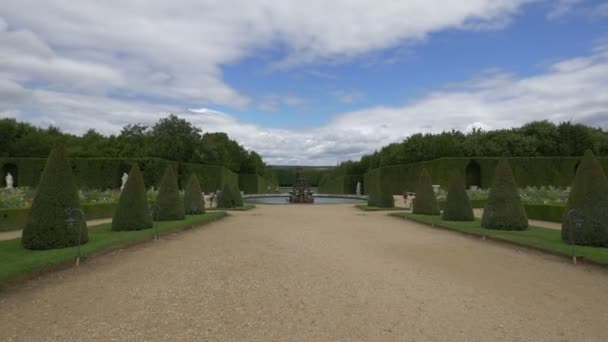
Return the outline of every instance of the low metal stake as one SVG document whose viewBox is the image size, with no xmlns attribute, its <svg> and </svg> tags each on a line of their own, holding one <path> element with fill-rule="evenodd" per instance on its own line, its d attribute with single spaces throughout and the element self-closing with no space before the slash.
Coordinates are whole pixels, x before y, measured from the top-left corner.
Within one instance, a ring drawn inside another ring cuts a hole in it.
<svg viewBox="0 0 608 342">
<path fill-rule="evenodd" d="M 82 221 L 84 221 L 85 216 L 83 211 L 79 208 L 66 208 L 65 211 L 67 217 L 66 221 L 69 230 L 71 231 L 73 228 L 76 222 L 78 227 L 77 240 L 77 256 L 75 262 L 75 266 L 79 266 L 80 261 L 81 257 L 81 249 L 82 227 Z M 77 217 L 74 217 L 74 213 L 78 215 Z"/>
</svg>

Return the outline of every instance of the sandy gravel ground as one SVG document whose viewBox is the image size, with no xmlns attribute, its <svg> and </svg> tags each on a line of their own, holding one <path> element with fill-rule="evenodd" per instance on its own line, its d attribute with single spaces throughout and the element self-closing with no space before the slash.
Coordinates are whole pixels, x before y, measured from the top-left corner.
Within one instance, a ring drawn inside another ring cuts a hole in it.
<svg viewBox="0 0 608 342">
<path fill-rule="evenodd" d="M 15 231 L 1 232 L 0 233 L 0 241 L 5 240 L 9 240 L 21 237 L 22 235 L 22 230 L 13 230 Z M 112 222 L 112 218 L 105 218 L 103 219 L 99 219 L 91 220 L 87 221 L 87 227 L 89 228 L 93 228 L 96 226 L 107 223 Z"/>
<path fill-rule="evenodd" d="M 84 266 L 45 276 L 18 289 L 0 293 L 0 341 L 597 341 L 606 340 L 608 316 L 608 274 L 605 270 L 583 265 L 574 266 L 561 259 L 475 239 L 386 216 L 382 213 L 365 213 L 344 205 L 260 206 L 253 211 L 233 213 L 228 218 L 201 228 L 166 237 L 159 241 L 94 259 Z"/>
</svg>

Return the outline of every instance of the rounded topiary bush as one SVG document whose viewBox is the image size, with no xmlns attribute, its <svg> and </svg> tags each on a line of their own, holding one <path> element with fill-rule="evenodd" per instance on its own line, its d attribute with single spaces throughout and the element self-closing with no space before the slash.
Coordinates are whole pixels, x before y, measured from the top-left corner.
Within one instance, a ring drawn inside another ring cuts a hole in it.
<svg viewBox="0 0 608 342">
<path fill-rule="evenodd" d="M 66 222 L 66 208 L 80 209 L 79 196 L 72 170 L 64 146 L 60 145 L 53 149 L 48 158 L 40 179 L 27 221 L 22 233 L 22 245 L 28 249 L 49 249 L 73 246 L 78 244 L 78 232 L 80 228 L 80 242 L 84 245 L 88 240 L 88 233 L 85 219 L 73 225 L 73 229 L 68 229 Z"/>
<path fill-rule="evenodd" d="M 166 169 L 160 184 L 159 190 L 155 204 L 156 213 L 156 218 L 161 221 L 166 220 L 181 220 L 185 218 L 184 202 L 179 193 L 177 177 L 173 166 L 169 165 Z"/>
<path fill-rule="evenodd" d="M 608 180 L 600 164 L 591 151 L 587 150 L 584 155 L 577 170 L 572 186 L 562 224 L 562 240 L 568 243 L 581 245 L 598 246 L 603 246 L 608 247 Z"/>
<path fill-rule="evenodd" d="M 416 189 L 416 196 L 413 202 L 413 214 L 438 215 L 440 214 L 438 205 L 436 197 L 434 191 L 432 187 L 432 183 L 431 178 L 426 168 L 423 168 L 420 174 L 418 182 Z"/>
<path fill-rule="evenodd" d="M 196 175 L 192 174 L 189 178 L 185 189 L 184 196 L 184 206 L 186 214 L 192 215 L 195 214 L 201 214 L 205 212 L 204 203 L 200 184 Z"/>
<path fill-rule="evenodd" d="M 528 226 L 528 219 L 520 198 L 517 185 L 514 178 L 509 164 L 506 159 L 501 159 L 496 168 L 493 182 L 484 211 L 481 222 L 482 228 L 504 230 L 525 230 Z"/>
<path fill-rule="evenodd" d="M 443 220 L 454 221 L 474 221 L 474 214 L 467 192 L 466 194 L 464 177 L 460 173 L 456 173 L 452 178 L 448 189 L 447 200 L 442 216 Z"/>
<path fill-rule="evenodd" d="M 152 227 L 152 220 L 149 209 L 143 177 L 137 163 L 132 165 L 127 181 L 121 193 L 117 208 L 113 215 L 112 226 L 113 231 L 140 230 Z"/>
</svg>

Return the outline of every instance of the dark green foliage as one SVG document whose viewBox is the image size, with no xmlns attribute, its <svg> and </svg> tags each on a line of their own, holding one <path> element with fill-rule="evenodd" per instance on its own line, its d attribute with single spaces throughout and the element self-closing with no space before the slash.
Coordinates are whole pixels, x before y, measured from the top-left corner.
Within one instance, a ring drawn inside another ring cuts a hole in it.
<svg viewBox="0 0 608 342">
<path fill-rule="evenodd" d="M 413 213 L 415 214 L 436 215 L 440 214 L 436 197 L 434 191 L 432 187 L 432 183 L 431 178 L 426 168 L 423 168 L 420 174 L 418 182 L 416 189 L 416 196 L 413 202 Z"/>
<path fill-rule="evenodd" d="M 143 178 L 138 165 L 134 163 L 129 173 L 129 177 L 121 194 L 118 205 L 114 214 L 112 224 L 112 231 L 140 230 L 152 227 L 152 220 L 148 204 Z"/>
<path fill-rule="evenodd" d="M 185 218 L 184 202 L 179 193 L 177 178 L 174 168 L 172 166 L 168 166 L 161 182 L 155 205 L 156 212 L 155 213 L 157 219 L 162 221 L 169 220 L 181 220 Z"/>
<path fill-rule="evenodd" d="M 455 221 L 474 221 L 474 215 L 470 200 L 466 192 L 464 178 L 460 173 L 455 173 L 448 189 L 447 200 L 445 208 L 442 217 L 444 220 Z"/>
<path fill-rule="evenodd" d="M 365 187 L 368 195 L 368 206 L 376 207 L 381 208 L 394 208 L 394 203 L 393 192 L 391 188 L 386 185 L 388 184 L 380 181 L 384 175 L 382 169 L 377 169 L 365 175 L 364 183 L 370 185 Z"/>
<path fill-rule="evenodd" d="M 528 219 L 545 221 L 561 223 L 563 219 L 564 215 L 566 211 L 566 206 L 557 204 L 524 204 L 524 206 Z"/>
<path fill-rule="evenodd" d="M 238 188 L 232 185 L 226 184 L 222 189 L 220 194 L 218 196 L 217 208 L 234 208 L 243 206 L 243 202 L 242 197 Z"/>
<path fill-rule="evenodd" d="M 88 240 L 88 233 L 86 225 L 86 219 L 79 223 L 74 224 L 74 229 L 68 230 L 66 223 L 66 208 L 80 209 L 78 192 L 66 151 L 62 144 L 51 151 L 40 180 L 27 223 L 23 230 L 22 243 L 25 248 L 32 249 L 49 249 L 73 246 L 78 243 L 79 229 L 81 233 L 80 242 L 84 245 Z"/>
<path fill-rule="evenodd" d="M 184 203 L 185 213 L 190 215 L 197 214 L 201 214 L 205 212 L 203 195 L 201 189 L 200 184 L 196 175 L 192 174 L 189 179 L 185 189 L 184 196 Z"/>
<path fill-rule="evenodd" d="M 0 210 L 0 232 L 5 231 L 9 231 L 22 229 L 27 224 L 27 220 L 30 212 L 30 208 L 4 208 Z M 81 206 L 87 220 L 106 218 L 111 218 L 117 206 L 117 203 L 82 203 Z"/>
<path fill-rule="evenodd" d="M 565 215 L 562 225 L 562 239 L 566 242 L 580 245 L 599 246 L 603 246 L 608 247 L 608 180 L 598 161 L 590 150 L 587 150 L 584 155 L 578 167 L 569 197 Z"/>
<path fill-rule="evenodd" d="M 525 230 L 528 226 L 528 220 L 518 192 L 518 188 L 507 160 L 503 158 L 499 163 L 495 171 L 494 182 L 489 194 L 487 203 L 485 207 L 481 223 L 482 227 L 488 229 L 511 230 Z"/>
</svg>

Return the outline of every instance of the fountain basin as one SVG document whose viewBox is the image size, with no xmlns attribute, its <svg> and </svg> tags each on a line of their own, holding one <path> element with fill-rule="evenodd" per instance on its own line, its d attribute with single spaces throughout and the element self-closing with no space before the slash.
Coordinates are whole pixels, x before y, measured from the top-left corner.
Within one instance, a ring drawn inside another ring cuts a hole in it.
<svg viewBox="0 0 608 342">
<path fill-rule="evenodd" d="M 316 194 L 315 194 L 313 195 L 315 204 L 362 204 L 367 203 L 367 196 L 345 195 Z M 256 194 L 254 195 L 246 195 L 242 198 L 245 202 L 253 204 L 289 204 L 289 194 Z"/>
</svg>

